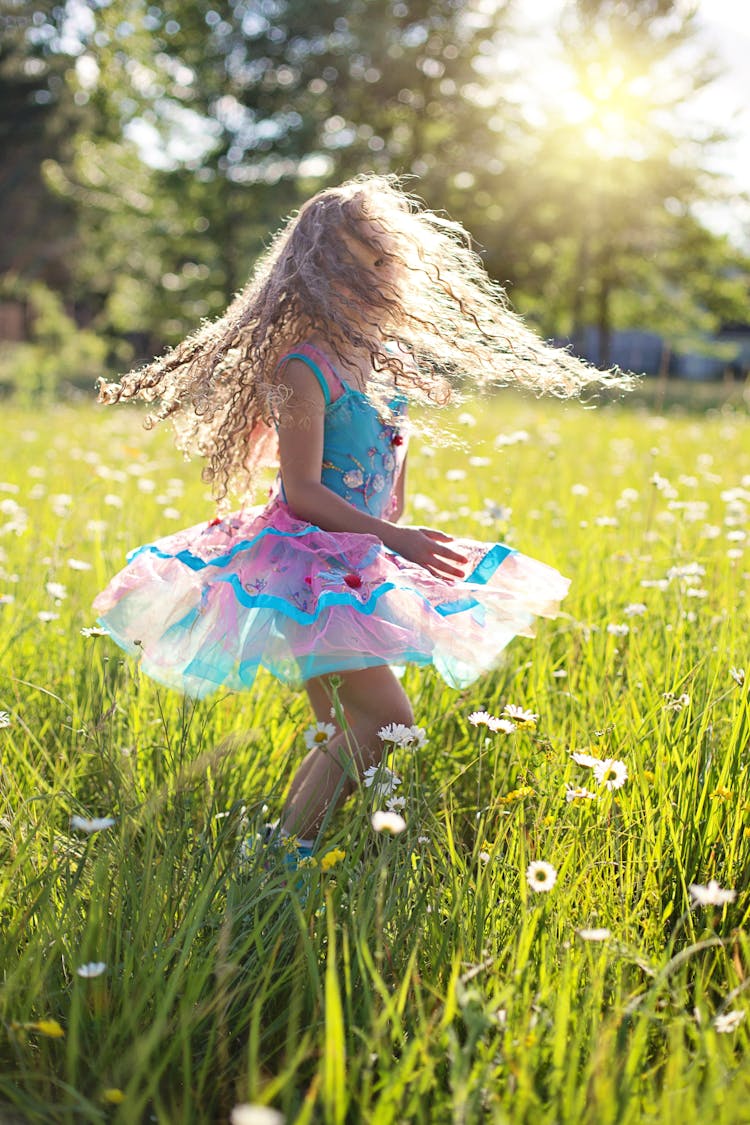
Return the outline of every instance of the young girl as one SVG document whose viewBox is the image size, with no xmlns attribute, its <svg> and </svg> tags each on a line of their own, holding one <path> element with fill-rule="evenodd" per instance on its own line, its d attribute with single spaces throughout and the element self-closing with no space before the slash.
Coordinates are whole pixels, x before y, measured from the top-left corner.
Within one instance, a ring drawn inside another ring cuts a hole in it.
<svg viewBox="0 0 750 1125">
<path fill-rule="evenodd" d="M 211 481 L 223 515 L 130 552 L 127 565 L 95 600 L 100 622 L 153 679 L 199 699 L 218 689 L 249 690 L 261 665 L 287 684 L 304 684 L 319 724 L 331 723 L 333 682 L 348 727 L 312 747 L 292 781 L 279 827 L 308 853 L 328 807 L 352 791 L 359 775 L 383 755 L 378 732 L 387 723 L 413 724 L 412 708 L 390 665 L 431 664 L 453 687 L 464 687 L 494 666 L 513 635 L 531 635 L 535 615 L 553 616 L 570 583 L 553 569 L 500 544 L 455 539 L 438 530 L 401 525 L 406 468 L 408 402 L 446 402 L 457 379 L 476 389 L 507 382 L 569 396 L 593 381 L 621 382 L 544 343 L 510 311 L 503 291 L 489 280 L 462 227 L 422 208 L 389 177 L 367 176 L 318 193 L 287 223 L 225 315 L 144 368 L 100 388 L 99 401 L 160 400 L 156 419 L 172 418 L 180 449 L 207 457 L 204 479 Z M 248 496 L 257 470 L 277 459 L 280 470 L 266 507 L 226 514 L 229 490 Z"/>
</svg>

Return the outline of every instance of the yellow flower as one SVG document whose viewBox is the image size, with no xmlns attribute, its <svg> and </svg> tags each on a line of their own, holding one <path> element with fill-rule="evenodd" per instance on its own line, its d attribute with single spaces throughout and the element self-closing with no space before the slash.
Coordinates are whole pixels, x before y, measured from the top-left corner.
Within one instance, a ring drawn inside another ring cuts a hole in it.
<svg viewBox="0 0 750 1125">
<path fill-rule="evenodd" d="M 126 1096 L 122 1090 L 118 1088 L 108 1088 L 103 1091 L 102 1096 L 104 1101 L 114 1105 L 120 1104 L 124 1101 Z"/>
<path fill-rule="evenodd" d="M 655 774 L 650 770 L 644 770 L 643 773 L 644 778 L 649 782 L 652 783 L 655 781 Z"/>
<path fill-rule="evenodd" d="M 510 804 L 516 801 L 524 799 L 526 797 L 534 795 L 535 791 L 531 786 L 522 786 L 497 799 L 499 804 Z"/>
<path fill-rule="evenodd" d="M 733 798 L 733 792 L 729 789 L 723 786 L 718 786 L 710 795 L 711 798 L 717 798 L 727 802 Z"/>
<path fill-rule="evenodd" d="M 335 847 L 323 855 L 320 860 L 320 865 L 321 871 L 326 872 L 338 863 L 344 859 L 346 854 L 344 850 Z"/>
<path fill-rule="evenodd" d="M 58 1021 L 53 1019 L 45 1019 L 26 1025 L 29 1029 L 36 1030 L 46 1037 L 55 1038 L 60 1038 L 64 1037 L 65 1033 Z"/>
</svg>

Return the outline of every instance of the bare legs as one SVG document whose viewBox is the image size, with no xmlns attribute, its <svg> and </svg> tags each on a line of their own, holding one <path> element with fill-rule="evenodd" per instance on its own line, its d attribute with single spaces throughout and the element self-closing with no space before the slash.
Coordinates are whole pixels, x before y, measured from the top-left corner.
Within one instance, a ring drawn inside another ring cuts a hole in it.
<svg viewBox="0 0 750 1125">
<path fill-rule="evenodd" d="M 388 723 L 413 724 L 413 715 L 410 703 L 399 682 L 388 667 L 380 667 L 339 674 L 338 696 L 347 724 L 347 732 L 339 731 L 325 747 L 315 747 L 306 756 L 294 777 L 280 823 L 284 831 L 305 838 L 315 837 L 332 802 L 339 805 L 357 786 L 354 778 L 370 766 L 378 764 L 382 755 L 382 745 L 376 732 Z M 332 691 L 328 676 L 309 680 L 306 686 L 315 716 L 319 722 L 331 722 Z"/>
</svg>

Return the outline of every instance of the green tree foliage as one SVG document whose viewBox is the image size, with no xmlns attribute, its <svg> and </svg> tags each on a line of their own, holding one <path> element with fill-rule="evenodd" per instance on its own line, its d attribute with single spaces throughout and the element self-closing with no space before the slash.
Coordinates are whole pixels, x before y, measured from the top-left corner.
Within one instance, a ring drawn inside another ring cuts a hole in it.
<svg viewBox="0 0 750 1125">
<path fill-rule="evenodd" d="M 43 277 L 64 288 L 70 276 L 69 266 L 76 242 L 72 209 L 46 188 L 41 169 L 44 160 L 52 155 L 64 161 L 70 153 L 70 136 L 83 124 L 83 112 L 76 104 L 68 77 L 71 58 L 57 49 L 63 32 L 64 8 L 44 0 L 28 5 L 17 0 L 0 0 L 0 202 L 3 219 L 3 237 L 0 241 L 0 275 L 9 273 L 30 278 Z"/>
<path fill-rule="evenodd" d="M 522 217 L 520 205 L 512 209 L 509 229 L 522 235 L 529 248 L 527 269 L 518 277 L 529 298 L 526 303 L 550 332 L 567 332 L 579 344 L 586 324 L 598 328 L 600 363 L 609 363 L 612 329 L 645 326 L 673 337 L 712 331 L 745 313 L 749 262 L 722 236 L 714 233 L 697 219 L 695 205 L 727 195 L 726 185 L 706 168 L 708 152 L 726 137 L 720 130 L 702 123 L 690 103 L 716 76 L 715 63 L 701 51 L 694 16 L 673 0 L 578 0 L 564 8 L 558 33 L 569 85 L 547 112 L 528 149 L 529 189 L 522 202 L 529 218 Z"/>
</svg>

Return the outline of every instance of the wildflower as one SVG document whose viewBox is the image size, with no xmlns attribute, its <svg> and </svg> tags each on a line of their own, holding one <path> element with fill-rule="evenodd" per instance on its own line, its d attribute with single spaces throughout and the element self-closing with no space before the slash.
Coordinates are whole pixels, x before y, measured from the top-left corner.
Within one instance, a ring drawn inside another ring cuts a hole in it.
<svg viewBox="0 0 750 1125">
<path fill-rule="evenodd" d="M 326 746 L 330 740 L 336 733 L 336 729 L 332 724 L 319 722 L 305 730 L 304 735 L 305 744 L 308 749 Z"/>
<path fill-rule="evenodd" d="M 566 789 L 566 800 L 568 803 L 579 800 L 597 800 L 597 794 L 581 786 L 574 787 L 568 786 Z"/>
<path fill-rule="evenodd" d="M 55 620 L 59 620 L 59 614 L 47 611 L 42 611 L 37 614 L 38 620 L 44 623 L 48 623 Z"/>
<path fill-rule="evenodd" d="M 737 684 L 740 687 L 744 686 L 745 680 L 745 672 L 744 668 L 731 667 L 729 673 L 731 677 Z"/>
<path fill-rule="evenodd" d="M 611 935 L 611 931 L 605 927 L 600 928 L 585 928 L 577 931 L 579 937 L 586 941 L 606 941 Z"/>
<path fill-rule="evenodd" d="M 118 1088 L 108 1088 L 103 1091 L 102 1096 L 103 1100 L 112 1105 L 118 1105 L 123 1103 L 126 1096 L 122 1090 Z"/>
<path fill-rule="evenodd" d="M 11 725 L 11 718 L 8 712 L 4 711 L 0 711 L 0 729 L 6 728 Z"/>
<path fill-rule="evenodd" d="M 371 823 L 374 830 L 379 833 L 385 831 L 393 835 L 401 834 L 406 828 L 406 823 L 403 817 L 399 813 L 387 811 L 379 810 L 373 813 L 371 819 Z"/>
<path fill-rule="evenodd" d="M 599 764 L 602 759 L 594 756 L 584 751 L 572 751 L 571 754 L 572 759 L 578 764 L 587 768 L 592 768 Z"/>
<path fill-rule="evenodd" d="M 65 1033 L 58 1021 L 54 1019 L 44 1019 L 39 1021 L 23 1025 L 26 1029 L 35 1030 L 46 1037 L 53 1038 L 63 1038 Z"/>
<path fill-rule="evenodd" d="M 534 795 L 535 791 L 531 786 L 522 786 L 523 787 L 510 791 L 504 796 L 498 798 L 498 804 L 511 804 L 518 800 L 522 800 L 526 797 Z"/>
<path fill-rule="evenodd" d="M 403 810 L 406 806 L 406 799 L 402 796 L 391 796 L 386 803 L 386 808 L 390 811 L 398 811 Z"/>
<path fill-rule="evenodd" d="M 536 892 L 547 892 L 551 890 L 557 879 L 557 874 L 556 870 L 550 863 L 543 861 L 532 861 L 529 865 L 526 871 L 526 877 L 529 887 Z"/>
<path fill-rule="evenodd" d="M 89 979 L 97 977 L 106 971 L 106 963 L 102 962 L 90 962 L 77 967 L 76 972 L 80 977 Z"/>
<path fill-rule="evenodd" d="M 333 848 L 323 855 L 319 861 L 320 865 L 321 871 L 326 872 L 345 858 L 346 853 L 343 849 Z"/>
<path fill-rule="evenodd" d="M 678 713 L 690 705 L 690 696 L 685 693 L 677 697 L 671 692 L 667 692 L 662 694 L 665 701 L 665 709 Z"/>
<path fill-rule="evenodd" d="M 88 638 L 96 636 L 104 636 L 108 635 L 108 631 L 100 626 L 93 626 L 91 627 L 85 627 L 80 630 L 80 634 L 84 637 Z"/>
<path fill-rule="evenodd" d="M 609 623 L 606 627 L 607 633 L 616 636 L 625 636 L 629 634 L 630 630 L 629 626 L 625 624 Z"/>
<path fill-rule="evenodd" d="M 705 906 L 709 905 L 720 906 L 733 902 L 736 898 L 736 889 L 722 889 L 713 878 L 707 885 L 691 884 L 689 888 L 690 896 L 696 905 Z"/>
<path fill-rule="evenodd" d="M 643 616 L 647 611 L 647 606 L 643 603 L 631 603 L 624 608 L 623 613 L 627 616 Z"/>
<path fill-rule="evenodd" d="M 478 854 L 478 858 L 486 865 L 490 861 L 491 857 L 489 853 L 485 851 L 480 851 Z"/>
<path fill-rule="evenodd" d="M 744 1018 L 745 1012 L 741 1010 L 733 1010 L 723 1014 L 717 1015 L 713 1021 L 713 1025 L 717 1033 L 730 1033 L 736 1030 Z"/>
<path fill-rule="evenodd" d="M 722 800 L 723 801 L 730 801 L 733 796 L 733 792 L 725 786 L 718 786 L 715 790 L 710 793 L 710 797 Z"/>
<path fill-rule="evenodd" d="M 605 759 L 595 764 L 593 768 L 594 775 L 599 785 L 604 784 L 608 790 L 620 789 L 628 778 L 627 767 L 624 762 L 614 759 Z"/>
<path fill-rule="evenodd" d="M 407 726 L 403 724 L 390 724 L 378 730 L 378 737 L 384 742 L 390 742 L 402 748 L 413 746 L 417 748 L 423 747 L 428 742 L 425 729 L 417 725 Z"/>
<path fill-rule="evenodd" d="M 503 711 L 503 717 L 514 723 L 521 729 L 534 729 L 538 720 L 539 715 L 516 705 L 508 704 Z"/>
<path fill-rule="evenodd" d="M 478 711 L 468 715 L 468 720 L 473 726 L 485 725 L 494 732 L 511 733 L 517 729 L 516 724 L 507 719 L 496 717 L 485 711 Z"/>
<path fill-rule="evenodd" d="M 230 1125 L 284 1125 L 285 1119 L 281 1113 L 271 1107 L 247 1104 L 236 1105 L 230 1112 Z"/>
<path fill-rule="evenodd" d="M 94 818 L 90 819 L 76 815 L 72 815 L 70 821 L 71 829 L 82 831 L 91 834 L 112 827 L 116 822 L 115 818 L 110 817 Z"/>
<path fill-rule="evenodd" d="M 389 767 L 382 765 L 372 766 L 365 770 L 363 776 L 365 787 L 373 789 L 373 793 L 382 797 L 390 796 L 401 783 L 401 779 Z"/>
<path fill-rule="evenodd" d="M 92 569 L 92 564 L 85 561 L 74 558 L 68 558 L 68 565 L 72 570 L 81 571 L 88 571 Z"/>
</svg>

